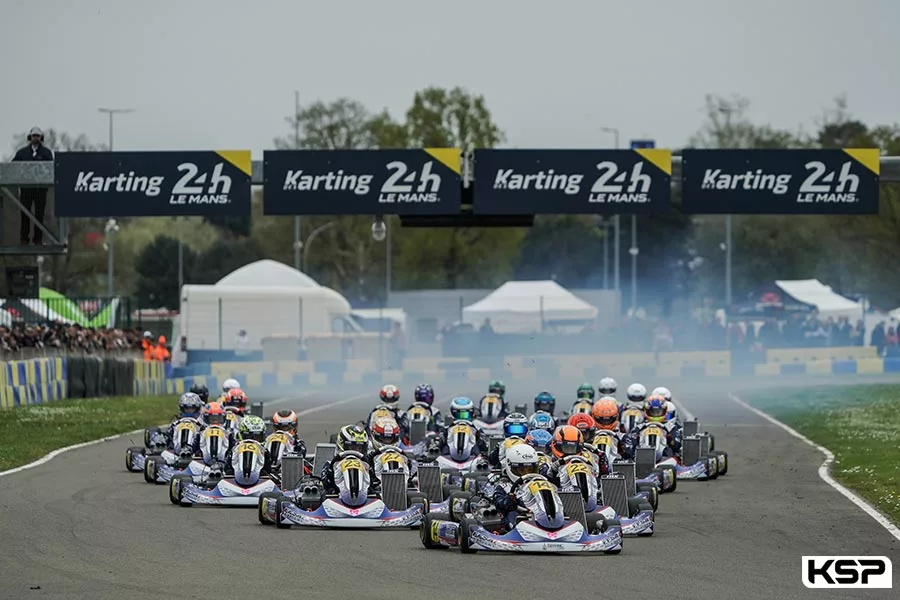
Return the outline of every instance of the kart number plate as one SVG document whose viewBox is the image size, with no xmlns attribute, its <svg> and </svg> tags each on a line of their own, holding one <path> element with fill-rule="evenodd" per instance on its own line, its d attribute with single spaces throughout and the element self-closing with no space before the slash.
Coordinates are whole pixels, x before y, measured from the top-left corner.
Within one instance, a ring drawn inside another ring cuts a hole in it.
<svg viewBox="0 0 900 600">
<path fill-rule="evenodd" d="M 653 427 L 654 428 L 649 428 L 644 431 L 644 435 L 648 437 L 655 436 L 658 438 L 664 437 L 661 429 Z"/>
<path fill-rule="evenodd" d="M 395 452 L 388 452 L 381 455 L 381 461 L 384 466 L 387 466 L 391 463 L 404 463 L 403 459 L 401 455 Z"/>
<path fill-rule="evenodd" d="M 472 434 L 472 428 L 467 425 L 456 425 L 451 428 L 449 438 L 460 434 L 467 435 Z"/>
<path fill-rule="evenodd" d="M 552 491 L 553 489 L 552 485 L 548 481 L 544 480 L 538 480 L 532 482 L 528 484 L 528 489 L 531 494 L 535 496 L 544 491 Z"/>
<path fill-rule="evenodd" d="M 260 447 L 258 445 L 251 442 L 242 442 L 237 449 L 237 454 L 242 454 L 245 452 L 251 452 L 255 454 L 262 454 Z"/>
<path fill-rule="evenodd" d="M 225 431 L 217 428 L 209 428 L 204 432 L 204 436 L 208 439 L 213 438 L 219 438 L 221 439 L 225 437 Z"/>
<path fill-rule="evenodd" d="M 289 442 L 288 437 L 285 433 L 278 432 L 280 433 L 274 433 L 270 435 L 267 441 L 270 444 L 274 442 L 278 442 L 286 446 Z"/>
<path fill-rule="evenodd" d="M 358 459 L 354 458 L 346 458 L 341 463 L 341 468 L 342 472 L 346 472 L 353 469 L 363 470 L 363 466 L 362 462 Z"/>
<path fill-rule="evenodd" d="M 576 463 L 571 463 L 567 466 L 567 470 L 570 475 L 583 474 L 590 474 L 590 470 L 589 466 L 583 463 L 580 462 Z"/>
</svg>

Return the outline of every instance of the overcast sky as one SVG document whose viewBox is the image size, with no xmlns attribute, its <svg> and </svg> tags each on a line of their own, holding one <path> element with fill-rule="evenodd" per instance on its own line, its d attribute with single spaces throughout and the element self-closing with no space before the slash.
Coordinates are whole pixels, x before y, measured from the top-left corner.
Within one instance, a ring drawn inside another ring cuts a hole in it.
<svg viewBox="0 0 900 600">
<path fill-rule="evenodd" d="M 601 127 L 618 127 L 625 145 L 629 138 L 655 138 L 661 147 L 679 147 L 702 125 L 704 94 L 739 94 L 751 99 L 753 120 L 792 129 L 801 124 L 810 129 L 835 96 L 846 93 L 852 112 L 868 123 L 900 122 L 900 0 L 795 0 L 613 1 L 457 0 L 448 3 L 419 0 L 240 0 L 126 2 L 121 0 L 0 0 L 0 154 L 5 153 L 13 135 L 35 125 L 86 134 L 93 140 L 107 140 L 107 120 L 97 107 L 136 108 L 136 113 L 116 117 L 116 149 L 200 149 L 251 148 L 256 157 L 287 129 L 283 118 L 293 110 L 294 90 L 300 90 L 302 103 L 347 96 L 402 116 L 416 90 L 430 85 L 463 86 L 484 96 L 511 144 L 520 147 L 611 147 L 614 138 Z"/>
</svg>

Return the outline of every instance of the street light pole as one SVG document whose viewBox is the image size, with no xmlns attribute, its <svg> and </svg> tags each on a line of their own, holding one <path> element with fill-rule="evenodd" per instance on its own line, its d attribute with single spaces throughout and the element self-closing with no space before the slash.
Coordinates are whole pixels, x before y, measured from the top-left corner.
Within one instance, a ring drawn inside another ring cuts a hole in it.
<svg viewBox="0 0 900 600">
<path fill-rule="evenodd" d="M 104 230 L 106 234 L 106 240 L 108 256 L 107 275 L 107 294 L 109 298 L 114 298 L 114 267 L 115 245 L 115 235 L 119 229 L 119 225 L 115 219 L 108 219 L 105 226 Z"/>
<path fill-rule="evenodd" d="M 387 226 L 386 231 L 386 277 L 385 288 L 386 290 L 385 305 L 388 303 L 392 289 L 392 251 L 391 228 Z"/>
<path fill-rule="evenodd" d="M 301 246 L 306 245 L 306 251 L 303 255 L 303 272 L 308 274 L 308 267 L 309 249 L 313 240 L 322 232 L 333 226 L 336 223 L 330 221 L 314 229 L 307 238 L 305 244 L 301 243 L 296 245 Z"/>
<path fill-rule="evenodd" d="M 613 260 L 613 287 L 620 295 L 619 297 L 621 302 L 620 262 L 620 216 L 617 214 L 613 216 L 614 237 Z M 611 133 L 614 135 L 615 149 L 619 149 L 620 145 L 620 133 L 617 128 L 601 127 L 600 130 L 607 133 Z"/>
<path fill-rule="evenodd" d="M 108 140 L 109 150 L 112 151 L 114 146 L 114 116 L 117 114 L 126 114 L 135 112 L 135 109 L 111 108 L 98 108 L 98 112 L 108 114 Z"/>
<path fill-rule="evenodd" d="M 300 270 L 301 264 L 306 264 L 302 259 L 301 224 L 301 218 L 299 215 L 294 217 L 294 265 L 295 269 Z M 294 149 L 300 149 L 300 123 L 299 119 L 300 107 L 300 95 L 299 91 L 294 91 Z"/>
<path fill-rule="evenodd" d="M 732 214 L 725 214 L 725 298 L 726 310 L 731 307 L 732 301 Z M 725 115 L 725 133 L 730 136 L 731 132 L 731 121 L 733 109 L 729 106 L 723 104 L 719 106 L 719 112 Z M 728 137 L 726 147 L 732 147 L 732 139 Z"/>
</svg>

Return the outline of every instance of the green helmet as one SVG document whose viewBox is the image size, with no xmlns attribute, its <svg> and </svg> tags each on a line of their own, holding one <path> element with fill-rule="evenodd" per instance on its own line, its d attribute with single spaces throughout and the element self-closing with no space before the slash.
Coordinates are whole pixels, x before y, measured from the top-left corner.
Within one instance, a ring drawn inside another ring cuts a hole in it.
<svg viewBox="0 0 900 600">
<path fill-rule="evenodd" d="M 577 398 L 581 399 L 584 398 L 592 400 L 595 398 L 595 391 L 592 385 L 588 383 L 584 383 L 580 385 L 577 391 Z"/>
<path fill-rule="evenodd" d="M 252 415 L 243 418 L 240 423 L 238 430 L 239 437 L 242 441 L 249 440 L 254 440 L 261 443 L 265 440 L 266 430 L 266 425 L 263 419 L 257 416 Z"/>
<path fill-rule="evenodd" d="M 489 385 L 489 393 L 498 395 L 502 397 L 505 396 L 506 388 L 505 384 L 500 380 L 492 380 Z"/>
</svg>

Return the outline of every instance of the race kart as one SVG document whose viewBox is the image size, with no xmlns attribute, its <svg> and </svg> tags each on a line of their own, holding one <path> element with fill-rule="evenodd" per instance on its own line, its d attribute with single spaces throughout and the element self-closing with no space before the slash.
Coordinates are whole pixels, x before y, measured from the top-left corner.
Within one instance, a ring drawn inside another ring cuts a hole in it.
<svg viewBox="0 0 900 600">
<path fill-rule="evenodd" d="M 487 422 L 481 419 L 475 418 L 472 423 L 475 428 L 480 432 L 482 436 L 489 437 L 495 437 L 504 438 L 504 432 L 503 427 L 504 423 L 503 418 L 495 422 Z"/>
<path fill-rule="evenodd" d="M 225 460 L 229 445 L 229 435 L 223 426 L 214 425 L 206 428 L 199 435 L 199 453 L 195 455 L 191 446 L 182 446 L 178 449 L 182 452 L 177 456 L 172 452 L 167 451 L 159 456 L 147 457 L 144 467 L 145 480 L 149 483 L 162 484 L 168 483 L 176 476 L 189 476 L 194 482 L 200 482 L 208 473 L 210 466 Z"/>
<path fill-rule="evenodd" d="M 372 491 L 370 472 L 362 454 L 346 451 L 334 466 L 334 482 L 338 493 L 327 493 L 321 478 L 311 476 L 303 477 L 291 491 L 273 491 L 261 494 L 257 503 L 259 522 L 265 525 L 274 524 L 279 528 L 289 528 L 295 526 L 365 529 L 374 529 L 404 527 L 417 527 L 428 509 L 428 502 L 424 495 L 407 488 L 408 472 L 386 470 L 381 473 L 381 492 Z"/>
<path fill-rule="evenodd" d="M 276 491 L 278 487 L 275 479 L 262 473 L 265 463 L 265 450 L 261 442 L 246 440 L 238 443 L 232 454 L 231 469 L 234 475 L 226 476 L 221 469 L 211 468 L 197 482 L 191 475 L 181 474 L 173 476 L 169 483 L 169 493 L 170 501 L 184 507 L 188 507 L 197 504 L 203 505 L 252 507 L 257 505 L 258 499 L 263 493 Z"/>
<path fill-rule="evenodd" d="M 166 434 L 157 427 L 145 428 L 144 435 L 144 446 L 133 446 L 126 448 L 125 455 L 125 459 L 126 469 L 130 472 L 143 472 L 145 467 L 145 463 L 148 456 L 159 456 L 167 449 L 168 441 Z"/>
<path fill-rule="evenodd" d="M 428 549 L 455 547 L 464 553 L 475 553 L 480 550 L 507 552 L 564 553 L 596 552 L 614 554 L 621 552 L 623 545 L 622 526 L 616 519 L 609 519 L 600 514 L 585 515 L 580 497 L 573 505 L 582 507 L 581 512 L 565 513 L 560 493 L 547 479 L 540 475 L 529 475 L 524 478 L 516 493 L 522 507 L 516 516 L 514 524 L 510 527 L 507 519 L 487 502 L 480 498 L 467 501 L 463 512 L 431 513 L 426 515 L 419 530 L 422 543 Z"/>
<path fill-rule="evenodd" d="M 600 431 L 594 437 L 591 444 L 585 446 L 598 456 L 604 456 L 608 465 L 612 465 L 616 471 L 627 473 L 621 469 L 630 465 L 628 490 L 634 489 L 632 495 L 640 496 L 652 506 L 654 511 L 658 510 L 659 494 L 674 491 L 676 487 L 675 471 L 668 468 L 654 469 L 654 471 L 641 478 L 634 478 L 634 464 L 629 461 L 625 461 L 618 451 L 618 442 L 612 432 L 606 431 Z"/>
<path fill-rule="evenodd" d="M 727 452 L 709 450 L 709 436 L 705 434 L 694 435 L 683 438 L 680 456 L 673 453 L 666 443 L 665 431 L 660 426 L 651 425 L 643 427 L 639 435 L 639 445 L 635 452 L 635 460 L 639 474 L 645 477 L 660 477 L 671 478 L 665 471 L 674 471 L 675 480 L 696 480 L 703 481 L 715 479 L 726 474 L 728 467 Z"/>
</svg>

